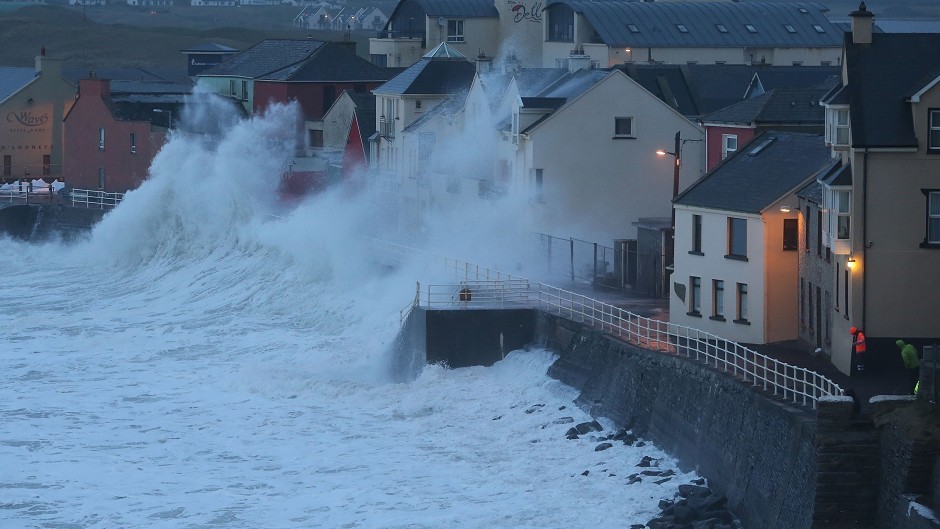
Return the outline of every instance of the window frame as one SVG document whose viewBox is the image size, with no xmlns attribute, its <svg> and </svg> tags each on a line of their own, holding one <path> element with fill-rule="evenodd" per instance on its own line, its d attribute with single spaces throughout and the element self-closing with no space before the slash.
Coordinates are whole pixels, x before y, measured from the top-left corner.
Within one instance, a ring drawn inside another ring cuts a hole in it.
<svg viewBox="0 0 940 529">
<path fill-rule="evenodd" d="M 783 221 L 783 230 L 782 251 L 798 251 L 799 247 L 799 230 L 798 219 L 794 218 L 785 218 Z"/>
<path fill-rule="evenodd" d="M 727 253 L 724 258 L 728 259 L 747 261 L 747 219 L 740 217 L 728 217 L 727 224 Z M 740 245 L 743 241 L 743 253 Z"/>
<path fill-rule="evenodd" d="M 105 130 L 103 127 L 99 127 L 98 131 L 99 133 L 98 141 L 99 139 L 98 146 L 98 150 L 101 151 L 105 150 Z"/>
<path fill-rule="evenodd" d="M 748 316 L 748 285 L 745 283 L 736 283 L 736 300 L 737 304 L 736 309 L 736 318 L 733 323 L 746 324 L 751 324 L 747 318 Z"/>
<path fill-rule="evenodd" d="M 725 321 L 724 306 L 724 280 L 716 279 L 712 279 L 712 314 L 710 319 L 720 321 Z"/>
<path fill-rule="evenodd" d="M 922 248 L 927 248 L 940 249 L 940 189 L 923 189 L 921 190 L 925 197 L 925 231 L 924 239 L 920 246 Z M 934 229 L 930 229 L 933 222 Z"/>
<path fill-rule="evenodd" d="M 722 134 L 722 160 L 723 160 L 738 150 L 738 136 L 735 134 Z M 734 147 L 730 149 L 729 143 L 730 139 L 734 141 Z"/>
<path fill-rule="evenodd" d="M 461 43 L 465 42 L 465 28 L 464 19 L 448 19 L 446 27 L 446 42 L 451 43 Z"/>
<path fill-rule="evenodd" d="M 689 292 L 690 292 L 689 299 L 689 311 L 686 315 L 701 317 L 701 277 L 695 276 L 690 276 L 689 287 L 690 285 Z"/>
<path fill-rule="evenodd" d="M 574 42 L 574 13 L 573 9 L 562 4 L 555 4 L 548 12 L 548 30 L 547 41 L 552 42 Z"/>
<path fill-rule="evenodd" d="M 614 118 L 614 139 L 635 139 L 636 135 L 635 118 L 631 116 L 620 116 Z M 629 122 L 629 131 L 625 133 L 620 131 L 620 125 L 625 122 Z"/>
<path fill-rule="evenodd" d="M 692 248 L 688 253 L 695 255 L 704 255 L 702 248 L 702 215 L 696 214 L 692 214 Z"/>
<path fill-rule="evenodd" d="M 940 153 L 940 109 L 930 108 L 932 109 L 928 109 L 927 124 L 927 151 L 931 153 Z M 935 124 L 934 120 L 935 116 L 937 119 Z M 935 142 L 935 133 L 937 137 Z"/>
<path fill-rule="evenodd" d="M 826 140 L 830 145 L 842 147 L 846 147 L 850 145 L 850 121 L 849 108 L 843 105 L 827 107 L 826 126 Z"/>
<path fill-rule="evenodd" d="M 136 154 L 137 150 L 136 133 L 132 132 L 129 133 L 130 150 L 131 154 Z"/>
<path fill-rule="evenodd" d="M 105 189 L 106 181 L 106 175 L 104 167 L 98 167 L 98 189 L 103 190 Z"/>
</svg>

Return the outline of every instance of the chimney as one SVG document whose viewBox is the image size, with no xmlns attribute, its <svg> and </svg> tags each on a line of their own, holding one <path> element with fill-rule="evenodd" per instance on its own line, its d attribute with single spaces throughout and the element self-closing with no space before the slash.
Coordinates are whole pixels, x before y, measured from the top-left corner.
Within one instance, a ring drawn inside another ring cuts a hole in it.
<svg viewBox="0 0 940 529">
<path fill-rule="evenodd" d="M 37 74 L 42 74 L 52 76 L 54 77 L 61 76 L 61 71 L 62 63 L 61 59 L 53 59 L 46 56 L 46 50 L 43 46 L 40 51 L 40 55 L 36 56 L 35 61 L 35 69 Z"/>
<path fill-rule="evenodd" d="M 481 50 L 476 59 L 476 71 L 479 73 L 484 73 L 489 72 L 492 68 L 492 59 L 486 56 L 484 52 Z"/>
<path fill-rule="evenodd" d="M 590 69 L 592 64 L 590 55 L 585 54 L 582 47 L 580 46 L 570 52 L 568 60 L 568 69 L 570 74 L 582 69 Z"/>
<path fill-rule="evenodd" d="M 853 44 L 872 44 L 873 23 L 874 14 L 867 10 L 864 0 L 860 5 L 859 9 L 850 13 L 852 38 Z"/>
</svg>

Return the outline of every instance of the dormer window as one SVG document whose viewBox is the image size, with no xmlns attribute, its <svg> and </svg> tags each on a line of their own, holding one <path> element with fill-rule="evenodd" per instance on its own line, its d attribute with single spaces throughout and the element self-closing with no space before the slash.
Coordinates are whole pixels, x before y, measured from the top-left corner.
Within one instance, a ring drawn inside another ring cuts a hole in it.
<svg viewBox="0 0 940 529">
<path fill-rule="evenodd" d="M 928 150 L 936 152 L 940 152 L 940 110 L 929 110 Z"/>
<path fill-rule="evenodd" d="M 831 107 L 827 109 L 826 134 L 826 140 L 830 145 L 837 146 L 849 146 L 849 112 L 848 108 L 835 108 Z"/>
</svg>

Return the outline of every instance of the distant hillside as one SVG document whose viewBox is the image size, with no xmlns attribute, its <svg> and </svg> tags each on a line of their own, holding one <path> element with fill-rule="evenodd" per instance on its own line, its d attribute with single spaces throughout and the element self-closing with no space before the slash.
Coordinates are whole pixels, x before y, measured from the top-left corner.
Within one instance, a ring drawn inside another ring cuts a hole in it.
<svg viewBox="0 0 940 529">
<path fill-rule="evenodd" d="M 185 60 L 181 50 L 212 42 L 238 49 L 245 49 L 267 38 L 312 38 L 335 41 L 344 39 L 342 32 L 323 32 L 300 30 L 292 27 L 291 22 L 300 9 L 293 7 L 184 8 L 113 6 L 103 7 L 68 7 L 34 5 L 11 11 L 0 11 L 0 65 L 30 67 L 41 49 L 45 46 L 48 56 L 65 59 L 65 68 L 97 69 L 120 68 L 185 69 Z M 353 34 L 359 55 L 368 58 L 368 38 L 372 33 Z"/>
</svg>

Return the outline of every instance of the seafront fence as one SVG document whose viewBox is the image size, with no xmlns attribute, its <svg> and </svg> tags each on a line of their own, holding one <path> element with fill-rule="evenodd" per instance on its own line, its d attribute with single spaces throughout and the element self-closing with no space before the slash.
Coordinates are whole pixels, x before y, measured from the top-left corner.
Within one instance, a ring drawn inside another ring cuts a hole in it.
<svg viewBox="0 0 940 529">
<path fill-rule="evenodd" d="M 703 363 L 716 370 L 737 378 L 786 401 L 815 409 L 821 397 L 844 395 L 844 391 L 837 383 L 811 370 L 783 362 L 755 351 L 735 342 L 698 329 L 645 317 L 586 296 L 542 283 L 531 283 L 526 279 L 503 274 L 455 259 L 437 259 L 454 272 L 458 283 L 417 285 L 415 298 L 401 313 L 402 322 L 414 306 L 436 309 L 501 308 L 512 306 L 533 306 L 541 311 L 589 326 L 641 348 L 684 357 Z M 424 253 L 399 245 L 391 245 L 400 259 L 408 253 Z"/>
<path fill-rule="evenodd" d="M 73 189 L 68 193 L 71 200 L 72 206 L 77 207 L 98 208 L 96 209 L 112 208 L 118 205 L 124 199 L 124 193 L 110 193 L 98 190 L 80 189 Z"/>
</svg>

